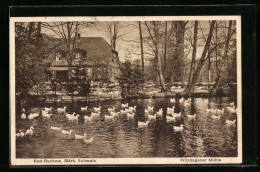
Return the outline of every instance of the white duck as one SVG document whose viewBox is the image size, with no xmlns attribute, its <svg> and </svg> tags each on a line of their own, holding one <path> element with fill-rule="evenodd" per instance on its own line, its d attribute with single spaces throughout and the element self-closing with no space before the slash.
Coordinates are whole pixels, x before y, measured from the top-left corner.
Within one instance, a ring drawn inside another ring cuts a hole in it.
<svg viewBox="0 0 260 172">
<path fill-rule="evenodd" d="M 34 128 L 35 127 L 31 126 L 30 129 L 29 129 L 25 132 L 25 136 L 29 136 L 29 137 L 33 136 Z"/>
<path fill-rule="evenodd" d="M 179 102 L 182 103 L 183 103 L 184 99 L 183 96 L 180 100 L 179 98 Z"/>
<path fill-rule="evenodd" d="M 31 114 L 33 115 L 33 119 L 34 118 L 39 116 L 39 112 Z"/>
<path fill-rule="evenodd" d="M 224 114 L 224 108 L 221 109 L 223 110 L 217 109 L 216 108 L 216 113 L 219 114 Z"/>
<path fill-rule="evenodd" d="M 82 137 L 82 135 L 79 135 L 75 134 L 75 139 L 77 140 L 81 140 L 86 139 L 87 134 L 85 132 Z"/>
<path fill-rule="evenodd" d="M 171 108 L 167 107 L 167 114 L 173 114 L 174 112 L 175 107 L 174 106 Z"/>
<path fill-rule="evenodd" d="M 175 117 L 167 116 L 166 117 L 166 122 L 168 122 L 175 121 Z"/>
<path fill-rule="evenodd" d="M 148 115 L 148 120 L 156 120 L 156 115 Z"/>
<path fill-rule="evenodd" d="M 125 109 L 126 113 L 132 113 L 134 111 L 131 109 Z"/>
<path fill-rule="evenodd" d="M 48 112 L 50 112 L 52 109 L 52 107 L 48 108 L 46 106 L 44 110 Z"/>
<path fill-rule="evenodd" d="M 62 130 L 62 134 L 67 135 L 71 135 L 72 131 L 73 130 L 68 131 L 64 130 Z"/>
<path fill-rule="evenodd" d="M 15 135 L 18 137 L 24 137 L 25 134 L 23 134 L 25 133 L 21 131 L 23 130 L 19 130 L 19 132 Z"/>
<path fill-rule="evenodd" d="M 122 114 L 126 114 L 127 112 L 124 110 L 120 110 L 121 115 Z"/>
<path fill-rule="evenodd" d="M 234 102 L 233 102 L 229 104 L 231 105 L 229 106 L 234 106 Z"/>
<path fill-rule="evenodd" d="M 220 119 L 220 116 L 214 115 L 212 115 L 211 118 L 214 119 Z"/>
<path fill-rule="evenodd" d="M 188 102 L 190 103 L 191 102 L 191 98 L 188 98 Z"/>
<path fill-rule="evenodd" d="M 79 115 L 78 113 L 76 116 L 72 115 L 74 116 L 70 116 L 67 118 L 69 121 L 73 121 L 76 120 L 77 122 Z"/>
<path fill-rule="evenodd" d="M 84 115 L 84 122 L 90 121 L 91 123 L 92 121 L 92 116 L 88 117 L 89 116 Z"/>
<path fill-rule="evenodd" d="M 75 117 L 73 116 L 77 113 L 74 112 L 71 114 L 66 113 L 66 118 L 73 117 Z"/>
<path fill-rule="evenodd" d="M 92 143 L 94 139 L 93 138 L 93 137 L 89 139 L 84 138 L 83 141 L 83 143 L 87 144 Z"/>
<path fill-rule="evenodd" d="M 57 108 L 57 110 L 58 114 L 62 113 L 65 114 L 66 112 L 66 108 L 68 107 L 64 106 L 64 108 Z"/>
<path fill-rule="evenodd" d="M 108 120 L 114 120 L 114 117 L 109 115 L 105 115 L 105 121 Z"/>
<path fill-rule="evenodd" d="M 43 113 L 42 111 L 42 116 L 45 118 L 49 118 L 53 115 L 52 114 L 48 114 L 45 110 Z"/>
<path fill-rule="evenodd" d="M 61 131 L 61 127 L 55 127 L 51 126 L 51 129 L 55 131 Z"/>
<path fill-rule="evenodd" d="M 128 103 L 124 104 L 121 104 L 122 109 L 123 108 L 127 108 L 128 107 Z"/>
<path fill-rule="evenodd" d="M 32 120 L 34 117 L 33 113 L 32 115 L 31 113 L 28 117 L 29 120 Z"/>
<path fill-rule="evenodd" d="M 175 99 L 173 98 L 171 98 L 170 101 L 170 103 L 175 103 Z"/>
<path fill-rule="evenodd" d="M 227 125 L 231 125 L 235 124 L 236 120 L 235 119 L 233 120 L 228 120 L 227 118 L 226 123 Z"/>
<path fill-rule="evenodd" d="M 132 110 L 132 112 L 136 112 L 136 110 L 137 106 L 133 106 L 135 107 L 129 107 L 130 110 Z"/>
<path fill-rule="evenodd" d="M 206 103 L 208 103 L 210 101 L 207 99 L 202 100 Z"/>
<path fill-rule="evenodd" d="M 82 112 L 87 111 L 88 107 L 87 106 L 85 107 L 81 107 L 81 110 Z"/>
<path fill-rule="evenodd" d="M 172 116 L 176 118 L 181 117 L 181 112 L 177 113 L 173 113 Z"/>
<path fill-rule="evenodd" d="M 138 121 L 138 127 L 140 128 L 149 126 L 148 125 L 149 121 L 145 122 L 142 122 Z"/>
<path fill-rule="evenodd" d="M 159 109 L 160 110 L 156 112 L 156 114 L 158 117 L 162 117 L 163 113 L 162 109 L 163 108 Z"/>
<path fill-rule="evenodd" d="M 120 113 L 121 112 L 111 112 L 111 115 L 114 117 L 118 117 Z"/>
<path fill-rule="evenodd" d="M 115 112 L 115 107 L 111 108 L 108 108 L 108 113 L 112 114 L 111 113 L 111 112 Z"/>
<path fill-rule="evenodd" d="M 148 106 L 148 111 L 152 113 L 154 109 L 154 107 L 152 106 Z"/>
<path fill-rule="evenodd" d="M 188 118 L 194 118 L 198 115 L 196 114 L 192 115 L 187 115 Z"/>
<path fill-rule="evenodd" d="M 135 114 L 133 113 L 134 114 L 127 113 L 127 119 L 135 118 L 134 117 Z"/>
<path fill-rule="evenodd" d="M 191 105 L 191 102 L 187 101 L 184 101 L 184 105 L 187 106 Z"/>
<path fill-rule="evenodd" d="M 178 126 L 173 126 L 173 130 L 176 131 L 183 131 L 184 128 L 182 127 L 185 125 L 181 124 L 178 128 Z"/>
<path fill-rule="evenodd" d="M 149 110 L 145 109 L 145 114 L 149 114 Z"/>
<path fill-rule="evenodd" d="M 92 112 L 91 115 L 92 119 L 95 117 L 99 117 L 100 116 L 100 112 L 96 113 Z"/>
<path fill-rule="evenodd" d="M 21 116 L 21 119 L 26 119 L 26 116 L 24 112 Z"/>
<path fill-rule="evenodd" d="M 101 108 L 101 106 L 97 107 L 95 107 L 93 108 L 94 112 L 100 112 Z"/>
</svg>

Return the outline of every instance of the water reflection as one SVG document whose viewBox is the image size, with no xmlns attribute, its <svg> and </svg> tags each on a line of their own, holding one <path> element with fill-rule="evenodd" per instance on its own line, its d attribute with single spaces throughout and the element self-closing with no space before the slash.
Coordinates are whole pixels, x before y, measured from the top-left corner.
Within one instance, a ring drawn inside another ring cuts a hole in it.
<svg viewBox="0 0 260 172">
<path fill-rule="evenodd" d="M 32 138 L 16 138 L 16 152 L 17 158 L 60 158 L 69 157 L 74 158 L 79 157 L 83 158 L 92 157 L 94 158 L 133 157 L 232 157 L 237 156 L 237 129 L 236 124 L 229 126 L 225 124 L 226 119 L 236 119 L 236 114 L 231 114 L 226 111 L 219 119 L 212 119 L 210 114 L 206 113 L 205 108 L 216 108 L 221 109 L 226 107 L 230 102 L 237 101 L 233 98 L 211 98 L 208 103 L 202 98 L 193 98 L 190 105 L 183 104 L 176 101 L 176 103 L 170 103 L 169 99 L 143 99 L 124 101 L 107 101 L 84 103 L 50 104 L 39 107 L 31 107 L 30 112 L 37 112 L 45 106 L 54 108 L 67 106 L 67 113 L 71 113 L 75 112 L 80 114 L 79 121 L 67 121 L 64 115 L 55 114 L 49 119 L 45 119 L 40 116 L 32 120 L 24 120 L 20 119 L 20 114 L 17 113 L 16 127 L 17 131 L 20 129 L 25 130 L 32 126 L 36 129 Z M 137 105 L 135 118 L 131 119 L 127 119 L 126 115 L 121 115 L 114 120 L 105 120 L 104 115 L 108 113 L 107 108 L 115 107 L 117 113 L 121 108 L 121 103 L 127 103 L 131 106 Z M 87 133 L 87 138 L 94 138 L 93 143 L 85 145 L 81 140 L 67 139 L 60 133 L 50 129 L 51 126 L 61 127 L 66 130 L 74 129 L 77 134 L 83 135 L 83 133 Z M 149 106 L 154 106 L 154 113 L 163 107 L 163 117 L 150 122 L 147 127 L 142 128 L 138 128 L 137 124 L 138 120 L 144 122 L 148 120 L 143 110 Z M 167 107 L 172 107 L 174 104 L 176 113 L 182 112 L 182 116 L 175 121 L 170 123 L 166 123 L 166 113 Z M 100 118 L 94 119 L 92 122 L 84 123 L 84 115 L 90 115 L 93 107 L 102 106 Z M 184 123 L 184 130 L 179 132 L 174 132 L 173 126 L 179 126 Z M 80 107 L 88 105 L 88 112 L 80 112 Z M 196 118 L 188 118 L 187 115 L 192 115 L 197 114 Z"/>
</svg>

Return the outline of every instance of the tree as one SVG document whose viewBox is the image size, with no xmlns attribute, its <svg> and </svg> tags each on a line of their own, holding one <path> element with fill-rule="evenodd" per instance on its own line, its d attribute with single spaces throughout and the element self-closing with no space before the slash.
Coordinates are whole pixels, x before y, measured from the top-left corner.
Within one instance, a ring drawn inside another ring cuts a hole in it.
<svg viewBox="0 0 260 172">
<path fill-rule="evenodd" d="M 194 89 L 195 85 L 196 84 L 200 74 L 201 69 L 203 64 L 210 55 L 211 53 L 214 49 L 210 49 L 210 43 L 213 35 L 213 31 L 215 26 L 216 21 L 214 20 L 210 22 L 210 27 L 208 36 L 205 44 L 204 49 L 198 64 L 194 73 L 192 77 L 191 83 L 190 83 L 189 87 L 186 88 L 186 94 L 190 95 L 189 96 L 194 93 Z"/>
<path fill-rule="evenodd" d="M 140 47 L 141 55 L 142 69 L 143 74 L 144 72 L 144 56 L 143 43 L 142 28 L 141 22 L 139 21 L 138 20 L 138 24 L 140 39 Z"/>
</svg>

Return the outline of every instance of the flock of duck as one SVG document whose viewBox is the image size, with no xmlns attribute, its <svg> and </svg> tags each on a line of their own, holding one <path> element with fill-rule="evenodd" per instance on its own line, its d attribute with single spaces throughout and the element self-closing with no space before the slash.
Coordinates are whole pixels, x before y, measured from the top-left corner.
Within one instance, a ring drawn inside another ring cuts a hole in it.
<svg viewBox="0 0 260 172">
<path fill-rule="evenodd" d="M 105 121 L 110 120 L 114 121 L 117 117 L 121 116 L 126 115 L 127 119 L 133 119 L 136 114 L 136 110 L 137 106 L 130 107 L 128 103 L 124 104 L 121 104 L 121 109 L 117 112 L 115 111 L 115 107 L 106 109 L 108 113 L 104 115 Z M 148 106 L 145 110 L 145 118 L 148 121 L 144 122 L 138 121 L 138 127 L 140 128 L 147 127 L 149 123 L 163 117 L 163 109 L 161 108 L 157 111 L 155 111 L 153 106 Z M 50 129 L 54 131 L 59 132 L 67 137 L 72 139 L 81 140 L 86 144 L 93 142 L 94 138 L 92 137 L 87 140 L 87 134 L 80 135 L 76 134 L 74 130 L 69 130 L 69 131 L 62 129 L 62 127 L 51 126 Z M 166 112 L 166 122 L 169 123 L 174 122 L 177 118 L 181 118 L 183 116 L 181 112 L 175 113 L 175 106 L 171 107 L 167 107 Z M 99 118 L 101 113 L 101 106 L 97 107 L 93 107 L 91 111 L 91 116 L 84 115 L 84 123 L 92 123 L 95 118 Z M 68 121 L 78 121 L 79 114 L 73 113 L 72 114 L 66 113 L 66 105 L 62 108 L 57 108 L 57 113 L 65 115 Z M 206 113 L 211 115 L 211 118 L 215 120 L 219 120 L 224 113 L 225 109 L 206 109 Z M 34 132 L 34 128 L 32 125 L 29 129 L 24 132 L 21 130 L 15 135 L 18 137 L 32 137 Z M 182 98 L 179 99 L 171 98 L 169 103 L 174 103 L 178 100 L 180 104 L 187 106 L 191 105 L 191 98 L 186 99 Z M 34 113 L 30 113 L 27 117 L 25 114 L 25 108 L 22 111 L 21 119 L 27 119 L 31 120 L 39 116 L 40 112 Z M 52 107 L 49 108 L 45 107 L 44 110 L 41 110 L 42 118 L 50 118 L 53 114 L 51 113 L 53 109 Z M 227 112 L 232 113 L 232 114 L 237 112 L 237 108 L 235 106 L 233 101 L 227 108 Z M 171 126 L 175 132 L 179 132 L 184 130 L 184 123 L 179 126 Z M 230 120 L 226 119 L 226 125 L 234 125 L 237 120 Z M 189 119 L 195 119 L 198 114 L 191 114 L 186 116 Z M 87 112 L 89 106 L 84 106 L 86 107 L 81 107 L 81 112 Z M 208 103 L 208 99 L 204 99 L 203 102 Z"/>
</svg>

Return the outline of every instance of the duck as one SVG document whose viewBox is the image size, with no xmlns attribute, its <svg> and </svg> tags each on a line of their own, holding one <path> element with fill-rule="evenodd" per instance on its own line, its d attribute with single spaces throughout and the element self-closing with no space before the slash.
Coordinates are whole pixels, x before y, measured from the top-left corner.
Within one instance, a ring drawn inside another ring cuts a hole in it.
<svg viewBox="0 0 260 172">
<path fill-rule="evenodd" d="M 88 108 L 86 105 L 85 107 L 81 107 L 81 111 L 84 112 L 82 111 L 87 111 L 87 107 Z"/>
<path fill-rule="evenodd" d="M 121 104 L 122 109 L 123 108 L 127 108 L 128 107 L 128 103 L 124 104 Z"/>
<path fill-rule="evenodd" d="M 194 118 L 198 115 L 196 114 L 192 115 L 187 115 L 188 118 Z"/>
<path fill-rule="evenodd" d="M 73 117 L 75 117 L 73 116 L 77 113 L 74 112 L 71 114 L 66 113 L 66 118 Z"/>
<path fill-rule="evenodd" d="M 53 115 L 51 114 L 49 114 L 46 112 L 41 114 L 43 115 L 42 116 L 45 118 L 49 118 Z"/>
<path fill-rule="evenodd" d="M 55 131 L 61 131 L 61 127 L 55 127 L 51 126 L 51 129 Z"/>
<path fill-rule="evenodd" d="M 126 113 L 132 113 L 134 111 L 131 109 L 125 109 Z"/>
<path fill-rule="evenodd" d="M 94 139 L 93 138 L 93 137 L 89 139 L 84 138 L 83 141 L 83 143 L 87 144 L 92 143 Z"/>
<path fill-rule="evenodd" d="M 175 99 L 174 98 L 170 98 L 170 103 L 175 103 Z"/>
<path fill-rule="evenodd" d="M 177 113 L 173 113 L 172 116 L 176 118 L 181 117 L 181 112 Z"/>
<path fill-rule="evenodd" d="M 39 116 L 39 112 L 31 114 L 33 115 L 33 119 L 34 118 Z"/>
<path fill-rule="evenodd" d="M 29 136 L 29 137 L 33 136 L 34 128 L 32 125 L 25 133 L 25 136 Z"/>
<path fill-rule="evenodd" d="M 234 107 L 234 109 L 230 109 L 229 112 L 232 113 L 237 113 L 237 108 Z"/>
<path fill-rule="evenodd" d="M 96 113 L 92 112 L 91 115 L 92 118 L 97 117 L 101 116 L 100 115 L 100 112 Z"/>
<path fill-rule="evenodd" d="M 168 122 L 175 121 L 175 117 L 167 116 L 166 117 L 166 122 Z"/>
<path fill-rule="evenodd" d="M 87 134 L 85 132 L 82 137 L 82 135 L 75 134 L 75 137 L 73 137 L 77 140 L 82 140 L 86 138 Z"/>
<path fill-rule="evenodd" d="M 206 109 L 206 112 L 210 113 L 211 111 L 211 109 Z"/>
<path fill-rule="evenodd" d="M 156 115 L 148 115 L 148 120 L 156 120 Z"/>
<path fill-rule="evenodd" d="M 64 108 L 57 108 L 57 110 L 58 114 L 62 113 L 65 114 L 66 112 L 66 108 L 68 107 L 64 106 Z"/>
<path fill-rule="evenodd" d="M 219 114 L 224 114 L 224 109 L 223 107 L 220 111 L 220 109 L 216 109 L 216 113 Z"/>
<path fill-rule="evenodd" d="M 208 103 L 210 101 L 207 99 L 202 100 L 206 103 Z"/>
<path fill-rule="evenodd" d="M 171 108 L 167 107 L 167 114 L 173 114 L 174 112 L 175 107 L 174 106 Z"/>
<path fill-rule="evenodd" d="M 191 102 L 191 98 L 188 98 L 188 102 L 190 103 Z"/>
<path fill-rule="evenodd" d="M 121 115 L 122 114 L 126 114 L 127 112 L 124 110 L 120 110 Z"/>
<path fill-rule="evenodd" d="M 118 117 L 120 113 L 121 112 L 111 112 L 111 115 L 114 117 Z"/>
<path fill-rule="evenodd" d="M 184 99 L 183 96 L 180 100 L 179 98 L 179 102 L 182 103 L 183 103 Z"/>
<path fill-rule="evenodd" d="M 114 117 L 109 115 L 105 115 L 105 120 L 114 120 Z"/>
<path fill-rule="evenodd" d="M 111 108 L 108 108 L 108 113 L 110 113 L 115 111 L 115 107 Z"/>
<path fill-rule="evenodd" d="M 162 109 L 163 108 L 159 109 L 160 110 L 156 112 L 156 114 L 158 117 L 162 117 L 163 113 Z"/>
<path fill-rule="evenodd" d="M 73 130 L 68 131 L 64 130 L 62 130 L 62 134 L 67 135 L 71 135 L 72 131 Z"/>
<path fill-rule="evenodd" d="M 129 107 L 130 110 L 132 110 L 132 112 L 136 112 L 136 110 L 137 106 L 133 106 L 135 107 Z"/>
<path fill-rule="evenodd" d="M 148 111 L 152 113 L 154 109 L 154 107 L 152 106 L 148 106 Z"/>
<path fill-rule="evenodd" d="M 78 113 L 76 116 L 72 115 L 74 116 L 70 116 L 67 118 L 69 121 L 73 121 L 76 120 L 77 122 L 79 115 Z"/>
<path fill-rule="evenodd" d="M 145 109 L 145 114 L 149 114 L 149 110 Z"/>
<path fill-rule="evenodd" d="M 231 125 L 235 124 L 236 120 L 235 119 L 233 120 L 228 120 L 227 118 L 226 123 L 227 125 Z"/>
<path fill-rule="evenodd" d="M 92 123 L 92 116 L 88 117 L 89 116 L 84 115 L 84 122 L 91 121 Z"/>
<path fill-rule="evenodd" d="M 143 127 L 147 127 L 149 122 L 149 121 L 146 122 L 142 122 L 138 121 L 138 126 L 139 128 Z"/>
<path fill-rule="evenodd" d="M 127 119 L 134 118 L 134 115 L 136 114 L 132 113 L 134 114 L 127 113 Z"/>
<path fill-rule="evenodd" d="M 234 106 L 234 102 L 232 102 L 228 104 L 231 106 Z"/>
<path fill-rule="evenodd" d="M 100 112 L 101 108 L 101 106 L 97 107 L 95 107 L 93 108 L 94 112 Z"/>
<path fill-rule="evenodd" d="M 32 115 L 31 113 L 28 117 L 29 120 L 32 120 L 34 117 L 33 113 Z"/>
<path fill-rule="evenodd" d="M 24 112 L 21 116 L 21 119 L 26 119 L 26 116 Z"/>
<path fill-rule="evenodd" d="M 21 131 L 23 130 L 19 130 L 19 132 L 15 135 L 18 137 L 24 137 L 25 133 L 23 132 Z"/>
<path fill-rule="evenodd" d="M 50 112 L 52 109 L 52 107 L 49 108 L 45 107 L 44 110 L 48 112 Z"/>
<path fill-rule="evenodd" d="M 188 101 L 184 101 L 184 105 L 187 106 L 188 106 L 192 103 Z"/>
<path fill-rule="evenodd" d="M 178 126 L 173 126 L 173 130 L 176 131 L 183 131 L 184 127 L 183 126 L 185 125 L 181 124 L 178 128 Z"/>
<path fill-rule="evenodd" d="M 214 119 L 220 119 L 220 116 L 212 115 L 211 118 Z"/>
</svg>

